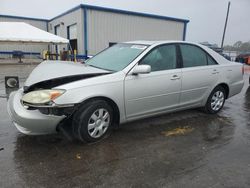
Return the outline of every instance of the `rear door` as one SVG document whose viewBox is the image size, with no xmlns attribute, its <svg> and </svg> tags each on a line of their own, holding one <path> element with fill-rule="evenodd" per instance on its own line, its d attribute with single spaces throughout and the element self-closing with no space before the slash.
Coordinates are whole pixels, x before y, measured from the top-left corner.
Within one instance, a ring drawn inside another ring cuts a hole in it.
<svg viewBox="0 0 250 188">
<path fill-rule="evenodd" d="M 177 65 L 177 50 L 176 45 L 173 44 L 169 45 L 165 45 L 157 47 L 150 51 L 139 63 L 140 64 L 151 65 L 151 72 L 147 74 L 132 75 L 130 72 L 125 79 L 125 102 L 126 112 L 127 118 L 133 118 L 141 115 L 145 115 L 159 112 L 164 110 L 173 108 L 179 105 L 181 82 L 181 69 Z"/>
<path fill-rule="evenodd" d="M 196 105 L 201 103 L 203 99 L 207 96 L 208 92 L 210 92 L 212 88 L 216 83 L 219 78 L 220 71 L 218 65 L 215 61 L 209 54 L 199 47 L 194 45 L 188 44 L 180 44 L 180 49 L 182 60 L 183 65 L 182 72 L 182 87 L 180 103 L 182 107 L 183 106 Z"/>
</svg>

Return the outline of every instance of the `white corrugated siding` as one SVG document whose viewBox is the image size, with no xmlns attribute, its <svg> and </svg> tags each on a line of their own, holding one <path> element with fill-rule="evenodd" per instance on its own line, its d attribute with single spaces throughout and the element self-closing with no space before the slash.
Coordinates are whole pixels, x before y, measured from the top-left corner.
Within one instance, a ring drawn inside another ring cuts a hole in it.
<svg viewBox="0 0 250 188">
<path fill-rule="evenodd" d="M 108 12 L 100 10 L 87 9 L 87 19 L 88 55 L 94 55 L 108 46 L 110 42 L 118 42 L 136 40 L 182 40 L 184 28 L 184 23 L 180 22 L 140 16 L 123 14 L 121 13 Z M 78 44 L 78 54 L 84 54 L 84 18 L 83 9 L 78 9 L 55 19 L 48 23 L 48 28 L 49 32 L 54 33 L 54 28 L 56 25 L 60 25 L 58 32 L 60 36 L 67 38 L 67 27 L 76 23 L 76 32 Z M 0 51 L 7 51 L 20 50 L 28 52 L 41 52 L 48 49 L 48 45 L 0 45 Z M 43 30 L 47 31 L 46 21 L 42 21 L 14 18 L 0 17 L 0 21 L 20 21 L 28 23 Z M 61 49 L 67 46 L 61 46 Z"/>
<path fill-rule="evenodd" d="M 83 46 L 84 42 L 83 35 L 83 13 L 81 9 L 78 9 L 72 12 L 55 19 L 50 22 L 49 23 L 49 32 L 54 34 L 54 27 L 58 25 L 60 25 L 59 34 L 62 37 L 67 38 L 67 27 L 72 25 L 75 24 L 76 24 L 76 32 L 77 38 L 78 54 L 83 54 Z M 61 46 L 61 50 L 62 48 L 67 46 Z"/>
<path fill-rule="evenodd" d="M 109 42 L 118 42 L 136 40 L 183 40 L 184 23 L 180 22 L 151 18 L 139 16 L 122 14 L 103 11 L 97 10 L 88 10 L 87 14 L 88 34 L 88 54 L 93 55 L 109 46 Z"/>
<path fill-rule="evenodd" d="M 26 52 L 36 52 L 40 53 L 44 50 L 46 50 L 48 49 L 48 45 L 42 45 L 38 44 L 34 45 L 20 44 L 0 44 L 0 51 L 7 51 L 20 50 Z M 24 22 L 32 25 L 36 27 L 46 31 L 47 29 L 47 25 L 46 21 L 35 20 L 29 19 L 16 18 L 12 18 L 1 16 L 0 17 L 0 22 Z"/>
</svg>

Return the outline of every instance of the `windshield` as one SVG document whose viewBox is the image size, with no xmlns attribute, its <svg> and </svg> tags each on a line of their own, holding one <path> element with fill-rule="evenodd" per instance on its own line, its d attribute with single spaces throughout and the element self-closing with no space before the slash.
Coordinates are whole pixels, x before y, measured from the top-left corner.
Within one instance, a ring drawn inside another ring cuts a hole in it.
<svg viewBox="0 0 250 188">
<path fill-rule="evenodd" d="M 130 44 L 122 43 L 124 44 L 117 44 L 109 48 L 108 48 L 87 61 L 86 64 L 92 66 L 103 69 L 107 70 L 116 71 L 120 71 L 130 64 L 134 59 L 144 51 L 147 47 L 146 45 L 142 45 Z"/>
</svg>

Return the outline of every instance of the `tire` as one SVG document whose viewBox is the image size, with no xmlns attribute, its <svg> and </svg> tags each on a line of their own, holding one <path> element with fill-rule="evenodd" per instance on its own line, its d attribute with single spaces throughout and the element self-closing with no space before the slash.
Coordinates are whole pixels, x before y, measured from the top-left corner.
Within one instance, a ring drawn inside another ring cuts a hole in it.
<svg viewBox="0 0 250 188">
<path fill-rule="evenodd" d="M 103 100 L 93 100 L 81 106 L 73 116 L 72 127 L 73 131 L 72 131 L 75 138 L 83 142 L 94 142 L 98 141 L 102 139 L 109 134 L 110 131 L 113 123 L 113 110 L 107 102 Z"/>
<path fill-rule="evenodd" d="M 225 102 L 226 97 L 226 93 L 225 89 L 221 86 L 217 86 L 211 93 L 208 98 L 206 104 L 204 108 L 205 113 L 211 114 L 215 114 L 219 112 L 223 107 Z"/>
</svg>

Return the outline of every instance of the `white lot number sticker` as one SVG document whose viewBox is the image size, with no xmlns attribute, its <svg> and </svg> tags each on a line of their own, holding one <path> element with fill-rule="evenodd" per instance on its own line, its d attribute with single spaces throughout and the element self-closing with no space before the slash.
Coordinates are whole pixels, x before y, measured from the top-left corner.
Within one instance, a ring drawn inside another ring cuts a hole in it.
<svg viewBox="0 0 250 188">
<path fill-rule="evenodd" d="M 136 49 L 138 49 L 143 50 L 147 48 L 147 46 L 141 45 L 134 45 L 132 46 L 131 47 L 131 48 Z"/>
</svg>

